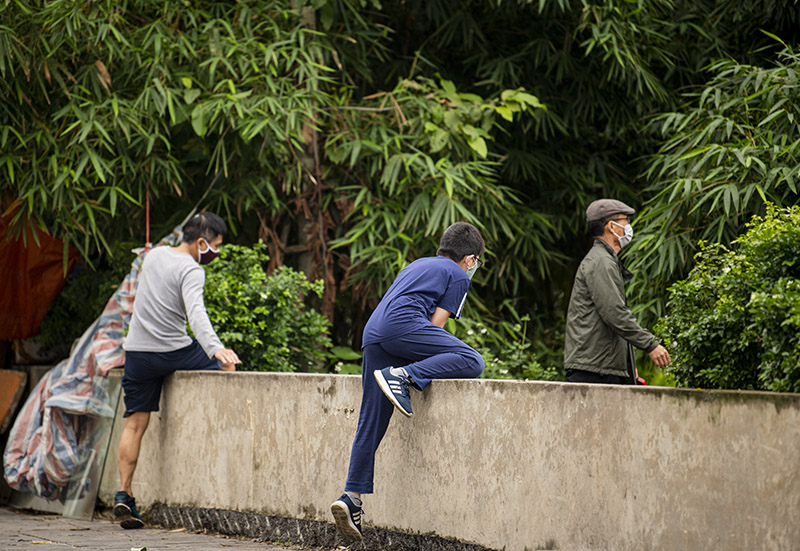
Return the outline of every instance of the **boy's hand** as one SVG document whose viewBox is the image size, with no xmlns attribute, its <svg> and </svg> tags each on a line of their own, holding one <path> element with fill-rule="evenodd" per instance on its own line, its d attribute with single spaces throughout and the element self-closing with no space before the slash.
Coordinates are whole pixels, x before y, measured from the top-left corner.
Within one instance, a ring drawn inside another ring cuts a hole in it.
<svg viewBox="0 0 800 551">
<path fill-rule="evenodd" d="M 239 364 L 242 363 L 237 354 L 233 350 L 229 349 L 221 349 L 215 353 L 214 357 L 219 360 L 222 364 L 222 370 L 227 371 L 235 371 L 235 364 Z"/>
</svg>

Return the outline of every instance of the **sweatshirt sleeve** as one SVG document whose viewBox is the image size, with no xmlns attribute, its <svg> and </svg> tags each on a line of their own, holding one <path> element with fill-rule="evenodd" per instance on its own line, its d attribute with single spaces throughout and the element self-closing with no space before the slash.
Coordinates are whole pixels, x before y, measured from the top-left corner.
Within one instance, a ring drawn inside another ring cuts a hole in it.
<svg viewBox="0 0 800 551">
<path fill-rule="evenodd" d="M 585 279 L 592 299 L 597 307 L 597 311 L 602 320 L 619 335 L 632 345 L 649 353 L 658 345 L 656 338 L 648 331 L 640 326 L 628 307 L 623 292 L 623 284 L 619 268 L 614 262 L 598 262 L 591 277 Z"/>
<path fill-rule="evenodd" d="M 203 292 L 205 280 L 205 271 L 198 266 L 198 269 L 192 269 L 184 276 L 181 286 L 181 291 L 189 324 L 198 342 L 210 359 L 215 353 L 224 348 L 222 343 L 213 328 L 204 305 Z"/>
</svg>

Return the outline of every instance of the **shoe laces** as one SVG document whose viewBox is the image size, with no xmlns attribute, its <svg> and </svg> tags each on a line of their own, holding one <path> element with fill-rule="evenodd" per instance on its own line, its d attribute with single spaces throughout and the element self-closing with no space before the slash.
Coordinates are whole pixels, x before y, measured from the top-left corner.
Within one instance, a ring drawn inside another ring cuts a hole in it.
<svg viewBox="0 0 800 551">
<path fill-rule="evenodd" d="M 410 397 L 409 388 L 410 384 L 410 380 L 408 376 L 403 375 L 401 372 L 397 374 L 391 374 L 398 379 L 399 384 L 395 383 L 389 385 L 391 389 L 394 394 L 398 394 L 406 398 Z"/>
</svg>

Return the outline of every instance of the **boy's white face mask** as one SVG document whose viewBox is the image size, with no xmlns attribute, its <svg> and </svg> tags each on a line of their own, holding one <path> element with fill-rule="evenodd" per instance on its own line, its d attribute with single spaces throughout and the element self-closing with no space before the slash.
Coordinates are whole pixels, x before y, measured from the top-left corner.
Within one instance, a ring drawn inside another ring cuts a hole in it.
<svg viewBox="0 0 800 551">
<path fill-rule="evenodd" d="M 623 228 L 624 233 L 622 236 L 618 236 L 620 247 L 623 248 L 630 243 L 633 237 L 634 233 L 632 227 L 629 223 L 624 226 L 612 220 L 610 221 L 617 226 Z"/>
<path fill-rule="evenodd" d="M 477 270 L 482 264 L 482 263 L 477 256 L 475 257 L 474 258 L 474 263 L 472 266 L 468 267 L 466 272 L 469 279 L 471 280 Z"/>
</svg>

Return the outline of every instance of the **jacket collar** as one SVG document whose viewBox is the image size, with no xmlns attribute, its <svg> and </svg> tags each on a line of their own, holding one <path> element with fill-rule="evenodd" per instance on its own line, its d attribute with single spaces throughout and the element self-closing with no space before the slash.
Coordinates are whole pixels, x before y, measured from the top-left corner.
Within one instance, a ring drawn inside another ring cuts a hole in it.
<svg viewBox="0 0 800 551">
<path fill-rule="evenodd" d="M 594 242 L 593 247 L 599 247 L 604 248 L 607 253 L 613 257 L 619 267 L 624 283 L 627 283 L 633 278 L 634 274 L 628 270 L 627 270 L 619 257 L 613 249 L 613 248 L 600 238 L 594 238 Z"/>
</svg>

